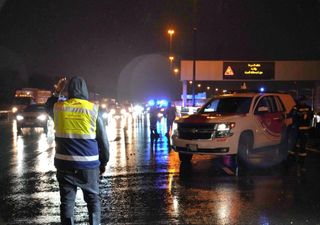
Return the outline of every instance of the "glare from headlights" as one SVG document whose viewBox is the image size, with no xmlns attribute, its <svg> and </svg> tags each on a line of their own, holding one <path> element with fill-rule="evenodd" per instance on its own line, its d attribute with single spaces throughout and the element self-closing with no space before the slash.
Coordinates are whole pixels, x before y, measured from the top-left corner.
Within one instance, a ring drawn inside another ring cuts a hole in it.
<svg viewBox="0 0 320 225">
<path fill-rule="evenodd" d="M 12 110 L 13 113 L 15 113 L 19 110 L 18 109 L 17 107 L 13 107 Z"/>
<path fill-rule="evenodd" d="M 126 114 L 126 110 L 125 109 L 121 109 L 121 114 Z"/>
<path fill-rule="evenodd" d="M 108 116 L 108 115 L 105 111 L 102 115 L 102 118 L 106 119 Z"/>
<path fill-rule="evenodd" d="M 217 131 L 226 131 L 230 129 L 230 127 L 226 124 L 218 124 L 217 129 Z"/>
<path fill-rule="evenodd" d="M 140 105 L 135 105 L 133 110 L 135 110 L 133 111 L 137 114 L 142 114 L 143 110 L 143 107 Z"/>
<path fill-rule="evenodd" d="M 110 112 L 111 115 L 115 114 L 116 110 L 115 112 L 115 109 L 111 109 Z"/>
<path fill-rule="evenodd" d="M 217 124 L 216 130 L 219 131 L 228 131 L 234 128 L 235 127 L 235 123 L 233 122 L 229 123 L 225 123 Z"/>
<path fill-rule="evenodd" d="M 216 131 L 212 134 L 212 138 L 224 138 L 229 137 L 233 135 L 232 130 L 235 126 L 235 123 L 233 122 L 231 123 L 224 123 L 216 124 L 216 128 L 215 129 Z"/>
<path fill-rule="evenodd" d="M 24 117 L 20 115 L 17 115 L 16 118 L 19 122 L 20 121 L 24 119 Z"/>
<path fill-rule="evenodd" d="M 47 116 L 43 114 L 42 114 L 38 116 L 37 119 L 43 121 L 45 121 L 47 118 Z"/>
</svg>

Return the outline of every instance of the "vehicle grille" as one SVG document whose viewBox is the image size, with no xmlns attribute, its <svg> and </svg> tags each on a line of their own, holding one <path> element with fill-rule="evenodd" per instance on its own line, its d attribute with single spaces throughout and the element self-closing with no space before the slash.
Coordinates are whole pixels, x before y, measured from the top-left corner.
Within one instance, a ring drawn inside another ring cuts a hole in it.
<svg viewBox="0 0 320 225">
<path fill-rule="evenodd" d="M 25 116 L 24 119 L 27 120 L 36 120 L 36 117 L 32 116 Z"/>
<path fill-rule="evenodd" d="M 214 131 L 215 124 L 178 124 L 178 126 L 179 138 L 184 139 L 192 140 L 193 139 L 211 139 Z"/>
</svg>

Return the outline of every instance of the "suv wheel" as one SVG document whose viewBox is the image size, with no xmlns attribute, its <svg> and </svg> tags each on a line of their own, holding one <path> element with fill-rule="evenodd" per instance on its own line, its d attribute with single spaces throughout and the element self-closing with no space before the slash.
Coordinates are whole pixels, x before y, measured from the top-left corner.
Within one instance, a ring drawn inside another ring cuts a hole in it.
<svg viewBox="0 0 320 225">
<path fill-rule="evenodd" d="M 193 155 L 191 154 L 189 154 L 179 153 L 179 158 L 182 163 L 189 163 L 191 160 Z"/>
<path fill-rule="evenodd" d="M 238 147 L 238 154 L 237 158 L 238 160 L 238 164 L 244 165 L 248 163 L 249 156 L 252 151 L 253 147 L 253 138 L 251 134 L 249 133 L 242 133 L 240 137 Z"/>
</svg>

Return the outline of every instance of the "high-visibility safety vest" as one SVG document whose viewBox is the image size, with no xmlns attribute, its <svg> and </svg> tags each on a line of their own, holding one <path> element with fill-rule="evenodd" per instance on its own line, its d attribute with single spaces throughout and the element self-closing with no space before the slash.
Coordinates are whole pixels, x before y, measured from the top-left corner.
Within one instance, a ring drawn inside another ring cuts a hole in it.
<svg viewBox="0 0 320 225">
<path fill-rule="evenodd" d="M 55 164 L 57 168 L 67 168 L 84 169 L 95 168 L 100 165 L 99 158 L 99 153 L 97 141 L 95 140 L 96 136 L 96 123 L 98 115 L 98 106 L 86 100 L 73 98 L 66 101 L 54 103 L 54 118 L 56 145 Z"/>
</svg>

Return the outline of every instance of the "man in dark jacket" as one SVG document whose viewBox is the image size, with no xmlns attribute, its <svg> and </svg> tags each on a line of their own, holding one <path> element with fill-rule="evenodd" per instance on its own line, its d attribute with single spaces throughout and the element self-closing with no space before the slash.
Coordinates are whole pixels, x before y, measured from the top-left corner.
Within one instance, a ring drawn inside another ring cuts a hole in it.
<svg viewBox="0 0 320 225">
<path fill-rule="evenodd" d="M 68 88 L 68 99 L 65 101 L 59 101 L 59 96 L 66 83 L 66 79 L 61 79 L 55 87 L 55 92 L 53 96 L 49 98 L 46 104 L 48 113 L 54 118 L 55 132 L 56 151 L 54 163 L 57 170 L 57 179 L 59 184 L 61 205 L 60 210 L 61 224 L 65 225 L 74 224 L 74 210 L 77 187 L 82 189 L 87 206 L 89 215 L 89 221 L 90 225 L 96 225 L 100 224 L 101 210 L 99 192 L 99 174 L 101 175 L 105 172 L 105 168 L 109 159 L 109 145 L 105 127 L 102 119 L 99 114 L 98 106 L 88 101 L 89 96 L 86 84 L 83 78 L 79 77 L 74 77 L 69 81 Z"/>
<path fill-rule="evenodd" d="M 305 171 L 304 163 L 307 155 L 306 148 L 311 127 L 313 116 L 313 112 L 311 108 L 306 102 L 306 98 L 305 96 L 301 96 L 298 101 L 296 105 L 293 108 L 289 115 L 292 119 L 293 123 L 292 127 L 292 131 L 295 135 L 296 139 L 296 143 L 294 147 L 293 151 L 289 151 L 290 154 L 296 154 L 298 158 L 298 170 L 297 172 L 300 177 L 300 173 Z"/>
<path fill-rule="evenodd" d="M 170 131 L 171 133 L 173 123 L 176 117 L 176 109 L 175 105 L 170 102 L 169 101 L 166 111 L 167 127 L 167 131 L 166 136 L 169 137 L 170 135 Z"/>
</svg>

